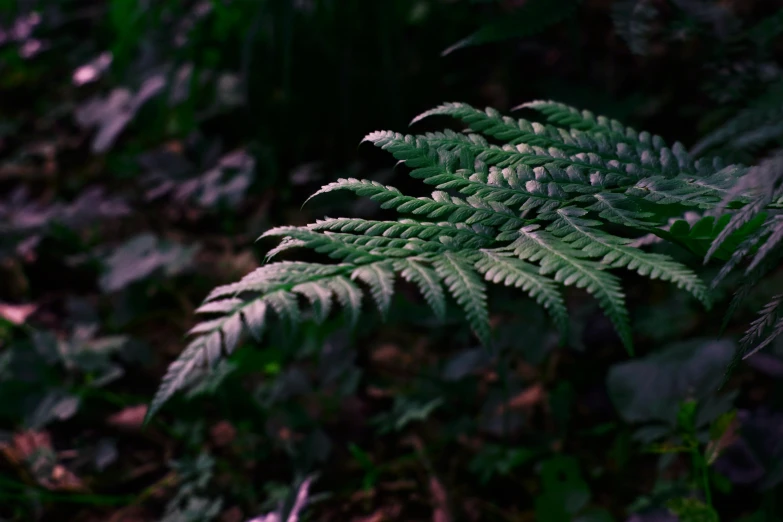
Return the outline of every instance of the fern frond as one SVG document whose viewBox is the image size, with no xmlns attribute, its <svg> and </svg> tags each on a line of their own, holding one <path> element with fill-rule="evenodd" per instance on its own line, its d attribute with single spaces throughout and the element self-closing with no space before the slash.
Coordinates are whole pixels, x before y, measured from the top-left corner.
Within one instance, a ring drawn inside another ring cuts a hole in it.
<svg viewBox="0 0 783 522">
<path fill-rule="evenodd" d="M 313 311 L 313 315 L 316 322 L 320 324 L 328 317 L 332 307 L 333 293 L 329 288 L 314 282 L 306 282 L 294 286 L 291 291 L 306 297 Z"/>
<path fill-rule="evenodd" d="M 778 309 L 783 301 L 783 293 L 773 297 L 758 313 L 759 317 L 751 322 L 750 326 L 740 340 L 740 344 L 743 354 L 748 352 L 752 344 L 763 336 L 766 330 L 775 323 L 778 313 Z"/>
<path fill-rule="evenodd" d="M 746 270 L 746 274 L 753 270 L 761 264 L 771 252 L 778 248 L 783 238 L 783 215 L 777 214 L 768 219 L 762 226 L 763 233 L 767 236 L 764 242 L 754 256 L 751 262 Z"/>
<path fill-rule="evenodd" d="M 765 258 L 763 262 L 756 266 L 753 270 L 749 270 L 744 273 L 740 286 L 734 293 L 724 316 L 720 329 L 721 332 L 725 331 L 731 318 L 743 303 L 751 294 L 753 290 L 770 271 L 778 266 L 783 259 L 783 249 L 775 249 L 770 255 Z M 722 270 L 712 283 L 714 287 L 717 281 L 725 277 L 730 270 Z M 740 257 L 741 261 L 747 253 L 743 253 Z M 727 263 L 727 265 L 731 264 L 732 268 L 736 267 L 736 264 Z"/>
<path fill-rule="evenodd" d="M 708 309 L 711 305 L 711 301 L 706 287 L 696 274 L 683 265 L 672 260 L 666 256 L 648 253 L 633 247 L 628 246 L 631 240 L 611 235 L 597 228 L 601 222 L 584 218 L 588 211 L 573 207 L 566 207 L 557 211 L 559 217 L 546 229 L 573 247 L 579 249 L 590 257 L 601 258 L 602 262 L 614 268 L 627 268 L 652 279 L 659 279 L 672 282 L 679 288 L 685 289 L 705 304 Z"/>
<path fill-rule="evenodd" d="M 360 280 L 370 287 L 371 294 L 383 318 L 386 318 L 393 294 L 394 274 L 388 265 L 377 263 L 358 267 L 351 273 L 351 278 Z"/>
<path fill-rule="evenodd" d="M 401 213 L 408 213 L 434 219 L 446 219 L 451 223 L 461 222 L 469 225 L 476 224 L 483 224 L 487 226 L 505 226 L 522 223 L 505 205 L 495 202 L 485 202 L 475 198 L 463 199 L 451 196 L 444 191 L 434 191 L 431 198 L 421 197 L 404 196 L 395 189 L 371 182 L 362 182 L 352 179 L 342 179 L 323 188 L 317 194 L 339 189 L 351 190 L 360 195 L 367 195 L 374 200 L 383 201 L 381 207 L 385 209 L 393 209 Z"/>
<path fill-rule="evenodd" d="M 719 147 L 723 150 L 738 153 L 754 152 L 762 146 L 771 142 L 780 143 L 783 138 L 783 81 L 772 85 L 765 94 L 751 105 L 741 111 L 703 138 L 692 148 L 691 153 L 695 156 L 701 155 L 708 151 Z"/>
<path fill-rule="evenodd" d="M 633 353 L 630 324 L 624 296 L 618 278 L 604 271 L 601 265 L 585 259 L 587 254 L 574 248 L 546 231 L 539 229 L 539 225 L 529 225 L 522 228 L 520 235 L 509 247 L 521 259 L 541 263 L 541 276 L 554 272 L 554 279 L 564 285 L 582 288 L 596 297 L 609 318 L 613 322 L 624 345 L 629 352 Z"/>
<path fill-rule="evenodd" d="M 300 311 L 297 300 L 294 295 L 285 289 L 281 289 L 274 292 L 269 293 L 264 296 L 264 300 L 290 328 L 300 321 Z"/>
<path fill-rule="evenodd" d="M 204 302 L 210 302 L 218 298 L 230 295 L 235 296 L 243 292 L 265 292 L 271 289 L 301 282 L 302 278 L 320 278 L 344 272 L 344 268 L 338 265 L 329 265 L 314 263 L 284 261 L 265 265 L 258 268 L 243 277 L 239 282 L 220 286 L 212 290 Z"/>
<path fill-rule="evenodd" d="M 588 133 L 574 128 L 567 129 L 504 117 L 494 109 L 478 110 L 461 103 L 448 103 L 419 115 L 414 122 L 433 115 L 448 115 L 464 121 L 475 131 L 509 143 L 501 148 L 507 155 L 506 162 L 498 161 L 505 155 L 498 152 L 493 155 L 485 154 L 481 159 L 489 164 L 508 166 L 509 155 L 514 164 L 543 165 L 597 167 L 620 176 L 662 175 L 669 178 L 679 174 L 694 174 L 696 167 L 682 144 L 676 143 L 673 148 L 668 148 L 660 137 L 652 137 L 647 133 L 639 133 L 618 123 L 612 130 L 612 120 L 602 119 L 607 126 L 595 125 Z M 428 135 L 433 144 L 442 145 L 446 137 L 450 146 L 457 150 L 478 152 L 474 140 L 456 139 L 452 136 Z M 546 101 L 536 105 L 524 105 L 520 106 L 547 110 Z M 559 154 L 552 150 L 553 147 L 560 150 Z M 516 154 L 509 147 L 516 147 Z"/>
<path fill-rule="evenodd" d="M 718 248 L 720 248 L 730 235 L 738 233 L 745 227 L 744 235 L 749 235 L 754 228 L 752 224 L 754 221 L 759 222 L 765 219 L 767 207 L 776 197 L 783 179 L 783 153 L 780 152 L 766 159 L 748 171 L 724 198 L 719 210 L 724 210 L 734 200 L 739 198 L 744 192 L 752 194 L 751 199 L 742 207 L 732 214 L 727 225 L 715 239 L 705 258 L 705 262 L 709 260 Z M 744 257 L 755 244 L 759 238 L 740 254 Z"/>
<path fill-rule="evenodd" d="M 500 17 L 479 28 L 476 32 L 452 45 L 441 53 L 443 57 L 460 48 L 537 34 L 573 14 L 580 0 L 527 0 L 510 13 L 505 13 Z"/>
<path fill-rule="evenodd" d="M 237 345 L 244 330 L 242 314 L 232 314 L 227 317 L 220 330 L 219 335 L 217 331 L 209 336 L 213 338 L 214 347 L 213 345 L 212 353 L 209 358 L 209 367 L 213 368 L 222 354 L 222 347 L 226 346 L 226 353 L 230 354 Z M 294 316 L 291 321 L 296 321 L 298 317 Z"/>
<path fill-rule="evenodd" d="M 740 236 L 744 238 L 713 282 L 713 286 L 716 285 L 763 241 L 746 273 L 755 269 L 772 250 L 777 247 L 783 237 L 783 222 L 777 214 L 767 217 L 769 206 L 778 195 L 783 177 L 783 152 L 779 152 L 750 169 L 746 173 L 723 200 L 718 210 L 725 210 L 728 205 L 739 198 L 743 192 L 751 194 L 751 199 L 746 199 L 745 204 L 731 215 L 725 227 L 715 238 L 705 257 L 705 262 L 709 260 L 719 248 L 723 247 L 729 237 Z"/>
<path fill-rule="evenodd" d="M 490 337 L 489 317 L 486 302 L 486 290 L 483 282 L 476 274 L 470 261 L 461 257 L 457 253 L 449 252 L 436 258 L 433 263 L 435 271 L 442 280 L 456 301 L 465 311 L 470 325 L 483 344 L 488 345 Z"/>
<path fill-rule="evenodd" d="M 783 318 L 779 318 L 774 325 L 772 329 L 768 335 L 766 339 L 754 347 L 746 351 L 743 355 L 743 360 L 757 353 L 765 348 L 775 340 L 783 334 Z"/>
<path fill-rule="evenodd" d="M 663 224 L 663 219 L 660 217 L 656 218 L 654 213 L 639 210 L 638 205 L 633 201 L 618 194 L 609 192 L 593 194 L 596 201 L 593 205 L 586 207 L 586 210 L 597 212 L 600 217 L 609 222 L 635 229 L 648 231 L 653 227 Z"/>
<path fill-rule="evenodd" d="M 434 242 L 443 246 L 455 245 L 459 248 L 470 248 L 477 249 L 492 244 L 494 240 L 491 229 L 486 229 L 476 225 L 467 225 L 459 223 L 440 222 L 436 223 L 402 219 L 398 221 L 378 221 L 347 218 L 336 218 L 332 219 L 318 220 L 313 224 L 308 226 L 309 230 L 322 231 L 338 231 L 356 234 L 362 233 L 364 237 L 375 237 L 380 236 L 387 239 L 401 239 L 406 240 L 415 239 Z M 386 245 L 394 247 L 407 244 L 406 242 L 388 241 Z"/>
<path fill-rule="evenodd" d="M 263 335 L 268 307 L 266 302 L 260 299 L 256 299 L 251 301 L 243 307 L 241 315 L 247 329 L 250 334 L 257 342 L 261 341 Z"/>
<path fill-rule="evenodd" d="M 635 186 L 628 190 L 627 194 L 661 205 L 677 204 L 687 207 L 694 207 L 702 209 L 712 209 L 721 202 L 720 194 L 714 189 L 709 187 L 704 187 L 684 181 L 654 176 L 640 181 Z"/>
<path fill-rule="evenodd" d="M 771 344 L 774 340 L 783 335 L 783 317 L 780 317 L 776 322 L 768 336 L 760 343 L 746 352 L 741 358 L 746 359 L 751 356 L 759 352 Z"/>
<path fill-rule="evenodd" d="M 442 287 L 440 283 L 440 278 L 434 270 L 413 259 L 407 259 L 403 260 L 396 260 L 394 267 L 406 281 L 415 283 L 428 304 L 435 314 L 437 318 L 442 320 L 446 314 L 446 303 Z"/>
<path fill-rule="evenodd" d="M 286 236 L 297 240 L 298 246 L 307 247 L 317 252 L 326 254 L 330 257 L 350 263 L 354 262 L 359 263 L 384 260 L 384 256 L 371 254 L 367 249 L 360 248 L 346 241 L 341 241 L 339 235 L 333 234 L 320 234 L 301 227 L 279 227 L 270 230 L 263 234 L 262 237 L 279 236 Z"/>
<path fill-rule="evenodd" d="M 349 324 L 354 327 L 357 323 L 361 312 L 362 300 L 363 295 L 361 291 L 355 284 L 345 277 L 339 276 L 325 282 L 328 286 L 335 294 L 337 299 L 345 310 L 349 318 Z"/>
<path fill-rule="evenodd" d="M 549 100 L 535 100 L 518 106 L 513 109 L 532 109 L 542 113 L 550 123 L 560 126 L 596 133 L 603 133 L 614 140 L 653 150 L 660 151 L 666 147 L 664 140 L 659 136 L 650 134 L 646 132 L 637 133 L 635 129 L 626 126 L 617 120 L 595 115 L 591 112 L 586 110 L 580 110 L 576 108 L 562 103 Z M 679 152 L 682 145 L 676 145 Z"/>
<path fill-rule="evenodd" d="M 783 300 L 783 294 L 774 296 L 759 312 L 757 319 L 753 320 L 740 341 L 740 349 L 736 351 L 735 355 L 724 378 L 724 385 L 733 371 L 739 364 L 741 360 L 746 359 L 763 349 L 778 337 L 783 334 L 783 318 L 779 317 L 779 309 Z M 766 334 L 766 338 L 761 342 L 753 346 L 755 342 Z"/>
<path fill-rule="evenodd" d="M 758 198 L 751 203 L 745 206 L 735 213 L 731 215 L 728 222 L 713 241 L 705 256 L 704 263 L 708 262 L 731 235 L 737 233 L 741 228 L 749 223 L 759 216 L 764 210 L 768 202 L 764 202 L 764 198 Z M 740 251 L 740 258 L 745 256 L 756 241 L 751 241 L 745 249 Z M 735 258 L 737 251 L 735 251 Z"/>
<path fill-rule="evenodd" d="M 195 313 L 226 313 L 234 310 L 245 302 L 241 299 L 237 298 L 231 298 L 227 299 L 221 300 L 206 303 L 195 310 Z"/>
<path fill-rule="evenodd" d="M 189 343 L 185 349 L 178 357 L 168 368 L 150 404 L 145 417 L 145 422 L 148 422 L 175 393 L 185 387 L 189 378 L 193 377 L 199 367 L 206 363 L 206 354 L 205 345 L 206 337 L 199 337 Z"/>
<path fill-rule="evenodd" d="M 424 112 L 413 119 L 411 125 L 431 116 L 438 115 L 449 116 L 460 120 L 469 125 L 472 130 L 502 141 L 512 144 L 525 143 L 529 145 L 543 146 L 547 147 L 556 144 L 563 144 L 565 138 L 554 128 L 549 128 L 541 124 L 504 116 L 498 111 L 492 108 L 488 108 L 483 111 L 464 103 L 451 102 Z"/>
<path fill-rule="evenodd" d="M 482 250 L 480 259 L 475 265 L 476 270 L 483 274 L 486 280 L 495 283 L 501 283 L 505 286 L 520 288 L 549 312 L 558 328 L 563 333 L 567 332 L 568 320 L 568 313 L 561 294 L 553 281 L 540 275 L 538 267 L 505 253 L 494 251 Z"/>
<path fill-rule="evenodd" d="M 740 238 L 739 243 L 712 283 L 714 288 L 744 261 L 750 261 L 744 272 L 743 283 L 734 295 L 724 319 L 721 329 L 725 329 L 731 316 L 767 272 L 778 265 L 783 256 L 783 216 L 779 207 L 779 200 L 783 187 L 783 151 L 779 151 L 748 170 L 727 193 L 717 210 L 725 213 L 731 204 L 740 205 L 739 209 L 731 210 L 722 219 L 728 218 L 726 225 L 714 239 L 705 257 L 705 262 L 732 239 Z M 741 358 L 747 358 L 765 347 L 783 332 L 783 318 L 774 323 L 782 297 L 777 295 L 761 310 L 757 319 L 753 321 L 741 340 L 741 347 L 730 368 L 729 373 L 736 367 Z M 752 344 L 771 328 L 765 340 L 751 348 Z"/>
<path fill-rule="evenodd" d="M 350 190 L 360 196 L 366 196 L 376 201 L 383 202 L 393 200 L 398 197 L 403 197 L 402 193 L 397 189 L 391 186 L 386 186 L 378 182 L 353 178 L 340 178 L 335 182 L 327 184 L 310 196 L 305 203 L 317 196 L 337 190 Z"/>
<path fill-rule="evenodd" d="M 371 199 L 400 216 L 396 220 L 380 221 L 346 217 L 321 219 L 307 226 L 273 228 L 261 236 L 281 238 L 269 255 L 292 254 L 301 247 L 330 257 L 335 263 L 280 261 L 265 264 L 236 282 L 213 289 L 197 312 L 210 315 L 189 331 L 195 338 L 170 369 L 150 411 L 154 411 L 184 383 L 188 374 L 201 365 L 211 366 L 221 357 L 234 351 L 245 332 L 260 340 L 270 319 L 282 320 L 290 328 L 306 320 L 323 321 L 339 308 L 352 326 L 358 323 L 366 291 L 384 318 L 389 312 L 397 276 L 415 285 L 437 317 L 446 317 L 446 290 L 463 310 L 474 333 L 484 344 L 491 342 L 486 282 L 519 288 L 549 312 L 560 331 L 566 331 L 568 314 L 561 291 L 565 285 L 584 289 L 595 298 L 616 328 L 625 347 L 632 352 L 628 313 L 619 279 L 610 271 L 622 267 L 646 276 L 672 282 L 709 306 L 710 298 L 703 284 L 690 270 L 666 256 L 648 253 L 631 245 L 631 237 L 640 231 L 702 247 L 719 234 L 710 221 L 707 235 L 688 226 L 685 237 L 678 236 L 677 221 L 667 232 L 663 224 L 688 209 L 718 209 L 745 171 L 740 167 L 726 167 L 717 159 L 693 161 L 680 144 L 669 147 L 661 138 L 623 126 L 620 122 L 554 102 L 540 101 L 524 105 L 544 115 L 546 124 L 506 117 L 491 109 L 479 110 L 462 103 L 444 104 L 418 117 L 443 115 L 457 118 L 472 127 L 470 134 L 446 130 L 417 136 L 378 130 L 364 139 L 387 151 L 411 170 L 409 175 L 436 189 L 425 197 L 408 196 L 393 186 L 349 177 L 325 185 L 311 197 L 343 189 Z M 748 198 L 741 194 L 733 199 L 747 204 Z M 759 262 L 764 265 L 776 256 L 764 256 Z"/>
</svg>

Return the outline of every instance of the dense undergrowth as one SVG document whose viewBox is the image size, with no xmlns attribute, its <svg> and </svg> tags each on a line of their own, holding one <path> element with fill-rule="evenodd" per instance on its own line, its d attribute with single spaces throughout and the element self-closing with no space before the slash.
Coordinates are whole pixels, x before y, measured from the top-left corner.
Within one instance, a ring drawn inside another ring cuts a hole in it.
<svg viewBox="0 0 783 522">
<path fill-rule="evenodd" d="M 189 2 L 0 1 L 0 519 L 55 521 L 462 521 L 627 522 L 771 521 L 783 518 L 783 360 L 780 273 L 783 79 L 782 12 L 770 3 L 686 0 L 478 1 L 248 0 Z"/>
</svg>

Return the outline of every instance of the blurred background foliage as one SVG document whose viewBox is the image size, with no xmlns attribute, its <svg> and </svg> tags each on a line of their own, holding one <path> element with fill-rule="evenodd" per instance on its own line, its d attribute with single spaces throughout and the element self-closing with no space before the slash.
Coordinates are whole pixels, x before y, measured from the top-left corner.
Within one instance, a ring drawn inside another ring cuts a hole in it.
<svg viewBox="0 0 783 522">
<path fill-rule="evenodd" d="M 247 344 L 192 386 L 145 429 L 140 422 L 167 363 L 181 350 L 197 304 L 214 285 L 234 280 L 261 264 L 265 245 L 254 241 L 269 226 L 302 224 L 325 215 L 380 216 L 376 204 L 326 197 L 299 208 L 312 190 L 339 177 L 366 177 L 406 188 L 406 177 L 389 169 L 382 153 L 357 146 L 364 134 L 379 129 L 405 130 L 411 117 L 446 100 L 505 110 L 539 97 L 569 103 L 682 142 L 697 154 L 720 154 L 751 163 L 782 143 L 783 10 L 778 2 L 755 0 L 205 0 L 0 0 L 0 520 L 171 521 L 389 520 L 570 522 L 708 520 L 776 521 L 783 519 L 783 344 L 751 359 L 717 392 L 741 328 L 780 286 L 779 272 L 752 294 L 723 339 L 715 340 L 725 303 L 709 315 L 675 289 L 626 276 L 640 357 L 628 360 L 606 319 L 579 291 L 568 297 L 575 327 L 567 347 L 559 347 L 540 309 L 501 289 L 493 293 L 494 349 L 479 349 L 456 310 L 438 325 L 416 298 L 399 297 L 385 324 L 370 313 L 353 335 L 337 320 L 287 333 L 283 324 L 260 346 Z M 717 291 L 729 297 L 734 280 Z M 717 270 L 700 267 L 707 280 Z"/>
</svg>

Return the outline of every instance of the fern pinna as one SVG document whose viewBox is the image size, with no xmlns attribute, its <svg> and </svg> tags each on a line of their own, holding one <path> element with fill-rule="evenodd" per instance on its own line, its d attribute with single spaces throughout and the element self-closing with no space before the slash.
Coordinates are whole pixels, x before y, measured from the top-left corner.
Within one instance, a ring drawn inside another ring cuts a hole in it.
<svg viewBox="0 0 783 522">
<path fill-rule="evenodd" d="M 445 131 L 414 135 L 385 131 L 371 133 L 364 139 L 387 151 L 411 169 L 410 175 L 437 189 L 428 197 L 410 197 L 395 188 L 372 181 L 349 178 L 330 183 L 310 197 L 341 190 L 368 197 L 401 214 L 397 221 L 371 221 L 347 217 L 323 219 L 307 226 L 274 228 L 263 235 L 283 238 L 270 256 L 296 248 L 310 248 L 337 261 L 333 264 L 282 261 L 264 265 L 237 282 L 214 289 L 197 312 L 212 316 L 189 331 L 195 337 L 170 367 L 149 410 L 151 416 L 201 364 L 214 365 L 219 358 L 233 351 L 244 331 L 258 339 L 273 316 L 295 323 L 304 320 L 299 307 L 309 302 L 314 320 L 323 320 L 338 302 L 347 312 L 350 322 L 357 321 L 366 289 L 383 315 L 387 311 L 398 275 L 417 286 L 436 316 L 444 316 L 447 292 L 463 310 L 475 334 L 483 344 L 491 340 L 485 285 L 489 282 L 520 288 L 546 309 L 562 332 L 569 321 L 562 293 L 563 286 L 582 288 L 593 295 L 615 326 L 627 350 L 632 351 L 631 331 L 623 290 L 612 269 L 625 268 L 650 278 L 668 280 L 710 306 L 709 290 L 689 268 L 664 255 L 645 252 L 630 243 L 641 234 L 662 233 L 657 227 L 688 209 L 713 209 L 729 194 L 742 168 L 722 165 L 719 160 L 693 161 L 681 143 L 668 147 L 660 137 L 626 127 L 618 122 L 551 101 L 534 101 L 520 108 L 537 111 L 544 123 L 506 117 L 491 108 L 483 111 L 461 103 L 448 103 L 416 117 L 449 116 L 460 120 L 470 128 L 464 132 Z"/>
</svg>

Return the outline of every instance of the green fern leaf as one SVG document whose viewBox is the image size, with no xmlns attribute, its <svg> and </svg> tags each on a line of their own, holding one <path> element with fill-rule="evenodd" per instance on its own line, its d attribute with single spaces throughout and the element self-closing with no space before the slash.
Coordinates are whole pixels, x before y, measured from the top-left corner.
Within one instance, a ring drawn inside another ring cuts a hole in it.
<svg viewBox="0 0 783 522">
<path fill-rule="evenodd" d="M 313 310 L 313 314 L 316 322 L 320 324 L 328 317 L 332 306 L 332 297 L 333 293 L 331 289 L 319 282 L 306 282 L 293 287 L 291 291 L 299 294 L 305 296 L 308 300 Z"/>
<path fill-rule="evenodd" d="M 323 220 L 318 220 L 307 228 L 316 231 L 336 231 L 369 236 L 381 236 L 385 238 L 420 239 L 425 240 L 438 239 L 445 236 L 455 238 L 460 245 L 465 248 L 479 248 L 493 243 L 493 237 L 485 233 L 466 227 L 460 227 L 456 224 L 447 222 L 434 223 L 410 220 L 390 221 L 378 221 L 349 218 L 330 218 Z"/>
<path fill-rule="evenodd" d="M 585 208 L 590 211 L 598 212 L 599 216 L 609 222 L 635 229 L 648 230 L 663 223 L 662 218 L 658 217 L 652 212 L 641 211 L 636 203 L 621 195 L 615 193 L 607 192 L 592 195 L 596 199 L 596 203 Z"/>
<path fill-rule="evenodd" d="M 214 319 L 200 322 L 192 328 L 187 332 L 188 335 L 207 334 L 221 327 L 224 321 L 224 317 L 221 317 Z"/>
<path fill-rule="evenodd" d="M 541 263 L 541 276 L 554 272 L 554 280 L 566 285 L 584 289 L 598 299 L 599 303 L 615 326 L 622 341 L 629 353 L 633 353 L 633 345 L 629 320 L 624 296 L 617 278 L 603 271 L 603 266 L 584 259 L 587 255 L 565 243 L 549 233 L 540 229 L 539 225 L 529 225 L 521 229 L 520 237 L 509 246 L 520 259 Z"/>
<path fill-rule="evenodd" d="M 500 17 L 483 26 L 474 33 L 449 47 L 442 52 L 443 57 L 461 48 L 489 43 L 507 39 L 533 35 L 544 31 L 551 26 L 572 15 L 580 0 L 529 0 L 522 4 L 513 12 Z"/>
<path fill-rule="evenodd" d="M 203 337 L 204 341 L 204 349 L 207 359 L 208 366 L 213 367 L 216 362 L 220 359 L 222 350 L 222 339 L 220 330 L 216 330 L 207 334 Z"/>
<path fill-rule="evenodd" d="M 327 254 L 329 257 L 350 263 L 361 263 L 384 260 L 383 256 L 370 254 L 364 249 L 358 248 L 351 244 L 340 240 L 339 236 L 327 234 L 320 234 L 309 230 L 305 228 L 295 227 L 279 227 L 270 230 L 263 234 L 262 237 L 277 236 L 284 236 L 292 238 L 298 241 L 300 246 L 312 249 L 317 252 Z"/>
<path fill-rule="evenodd" d="M 273 309 L 281 320 L 291 329 L 300 322 L 300 312 L 297 300 L 293 294 L 285 290 L 280 290 L 266 294 L 263 298 L 266 303 Z"/>
<path fill-rule="evenodd" d="M 559 218 L 548 227 L 548 231 L 573 247 L 579 249 L 590 257 L 601 258 L 602 262 L 614 268 L 627 268 L 652 279 L 660 279 L 673 282 L 680 288 L 687 290 L 709 308 L 711 301 L 706 287 L 696 274 L 683 265 L 674 261 L 663 255 L 647 253 L 641 250 L 628 246 L 631 240 L 610 235 L 596 228 L 601 222 L 584 218 L 588 211 L 573 207 L 567 207 L 557 210 Z"/>
<path fill-rule="evenodd" d="M 159 386 L 150 404 L 145 417 L 145 425 L 171 397 L 179 390 L 183 388 L 191 377 L 195 374 L 197 369 L 205 363 L 205 337 L 199 337 L 191 342 L 174 362 L 170 365 Z"/>
<path fill-rule="evenodd" d="M 333 291 L 348 315 L 350 326 L 355 326 L 358 321 L 361 312 L 362 300 L 362 292 L 357 286 L 348 279 L 341 276 L 339 276 L 329 280 L 327 284 Z"/>
<path fill-rule="evenodd" d="M 711 209 L 718 205 L 721 200 L 720 194 L 710 187 L 702 187 L 677 180 L 656 176 L 644 179 L 628 190 L 627 194 L 661 205 L 668 205 L 675 204 L 687 207 L 695 207 L 705 209 Z"/>
<path fill-rule="evenodd" d="M 328 217 L 306 226 L 273 228 L 261 236 L 281 238 L 266 258 L 304 248 L 329 257 L 337 263 L 273 262 L 256 269 L 237 282 L 213 289 L 197 312 L 212 315 L 189 331 L 196 337 L 170 369 L 155 400 L 154 411 L 201 365 L 211 366 L 236 348 L 245 330 L 260 341 L 272 314 L 290 329 L 308 319 L 322 323 L 339 304 L 353 326 L 359 319 L 366 289 L 384 318 L 389 312 L 397 275 L 416 285 L 435 315 L 442 320 L 446 313 L 444 284 L 466 315 L 472 329 L 483 343 L 490 343 L 489 311 L 486 300 L 486 281 L 520 288 L 548 311 L 562 332 L 568 324 L 560 285 L 582 288 L 595 297 L 615 326 L 626 349 L 632 350 L 628 312 L 618 278 L 608 271 L 617 268 L 631 269 L 646 277 L 671 281 L 709 305 L 709 294 L 693 272 L 668 257 L 644 252 L 628 236 L 640 231 L 682 244 L 703 254 L 731 217 L 698 220 L 693 227 L 677 220 L 666 230 L 667 221 L 689 209 L 727 210 L 724 199 L 733 197 L 732 210 L 751 201 L 748 195 L 736 193 L 737 181 L 747 174 L 743 166 L 726 166 L 716 158 L 693 161 L 681 145 L 667 146 L 661 138 L 623 126 L 620 122 L 554 102 L 538 101 L 523 106 L 543 114 L 545 123 L 509 118 L 492 109 L 479 110 L 462 103 L 444 104 L 416 118 L 441 115 L 457 118 L 471 127 L 470 134 L 447 130 L 411 136 L 389 131 L 372 132 L 365 138 L 411 168 L 409 175 L 436 189 L 427 197 L 412 197 L 381 183 L 353 178 L 340 179 L 321 188 L 312 197 L 343 189 L 373 200 L 400 217 L 386 221 Z M 779 255 L 777 226 L 771 221 L 758 224 L 758 215 L 729 235 L 716 251 L 716 256 L 743 239 L 750 249 L 737 257 L 738 264 L 761 240 L 771 240 L 769 249 L 761 249 L 752 277 Z M 307 303 L 310 314 L 299 309 Z"/>
<path fill-rule="evenodd" d="M 225 347 L 226 354 L 230 354 L 238 344 L 239 340 L 244 329 L 242 322 L 242 314 L 234 313 L 227 317 L 221 328 L 220 332 L 222 335 L 222 343 Z M 217 353 L 218 357 L 209 360 L 210 367 L 213 367 L 218 360 L 221 352 L 218 349 Z"/>
<path fill-rule="evenodd" d="M 382 317 L 386 318 L 391 303 L 391 299 L 394 291 L 393 287 L 394 283 L 394 273 L 390 270 L 388 265 L 378 263 L 356 268 L 351 275 L 352 279 L 357 279 L 367 284 L 370 288 L 371 294 L 375 302 Z"/>
<path fill-rule="evenodd" d="M 490 335 L 489 317 L 486 302 L 486 291 L 483 282 L 476 274 L 469 261 L 460 257 L 455 253 L 449 252 L 435 258 L 433 264 L 436 272 L 443 281 L 455 300 L 465 311 L 470 325 L 483 344 L 489 345 Z"/>
<path fill-rule="evenodd" d="M 442 287 L 437 273 L 414 259 L 396 260 L 394 267 L 406 281 L 411 282 L 416 284 L 425 300 L 433 311 L 438 319 L 443 320 L 446 314 L 446 303 Z"/>
<path fill-rule="evenodd" d="M 486 280 L 495 283 L 501 283 L 506 286 L 516 287 L 520 288 L 551 314 L 555 323 L 564 335 L 568 326 L 568 314 L 562 297 L 553 281 L 540 275 L 538 267 L 504 253 L 492 251 L 482 250 L 480 259 L 475 265 L 476 270 L 483 274 Z"/>
<path fill-rule="evenodd" d="M 596 120 L 591 113 L 585 111 L 581 114 L 573 108 L 560 104 L 552 106 L 552 102 L 534 102 L 518 108 L 534 108 L 550 114 L 550 119 L 556 122 L 564 120 L 578 123 L 591 132 L 584 132 L 575 128 L 566 129 L 504 117 L 493 108 L 480 111 L 465 104 L 455 103 L 446 104 L 419 115 L 414 122 L 433 115 L 448 115 L 465 121 L 473 130 L 506 142 L 517 147 L 516 155 L 504 145 L 506 156 L 515 156 L 514 164 L 546 164 L 600 168 L 623 178 L 630 174 L 637 177 L 659 175 L 669 178 L 679 175 L 696 173 L 698 169 L 681 143 L 676 143 L 670 150 L 659 136 L 640 133 L 615 121 L 600 117 Z M 452 150 L 477 152 L 486 145 L 475 139 L 457 138 L 451 135 L 437 135 L 426 135 L 432 144 L 442 145 L 448 143 Z M 478 157 L 492 165 L 504 156 L 500 153 L 488 154 Z M 571 157 L 552 153 L 551 147 L 558 148 Z M 554 161 L 543 163 L 545 156 L 550 156 Z M 529 157 L 531 151 L 538 157 L 537 161 Z"/>
<path fill-rule="evenodd" d="M 267 303 L 260 299 L 256 299 L 251 301 L 242 309 L 241 314 L 247 329 L 256 341 L 260 343 L 264 330 L 266 315 L 268 308 Z"/>
<path fill-rule="evenodd" d="M 660 150 L 666 147 L 663 139 L 658 136 L 653 136 L 648 133 L 638 133 L 633 128 L 624 126 L 621 122 L 601 116 L 595 116 L 592 112 L 585 110 L 580 110 L 576 108 L 562 103 L 549 100 L 536 100 L 516 106 L 513 110 L 526 109 L 532 109 L 542 113 L 550 123 L 560 126 L 572 128 L 583 131 L 600 132 L 618 140 L 656 150 Z"/>
<path fill-rule="evenodd" d="M 233 298 L 209 302 L 202 305 L 194 312 L 199 313 L 225 313 L 233 311 L 238 307 L 244 304 L 243 299 Z"/>
</svg>

